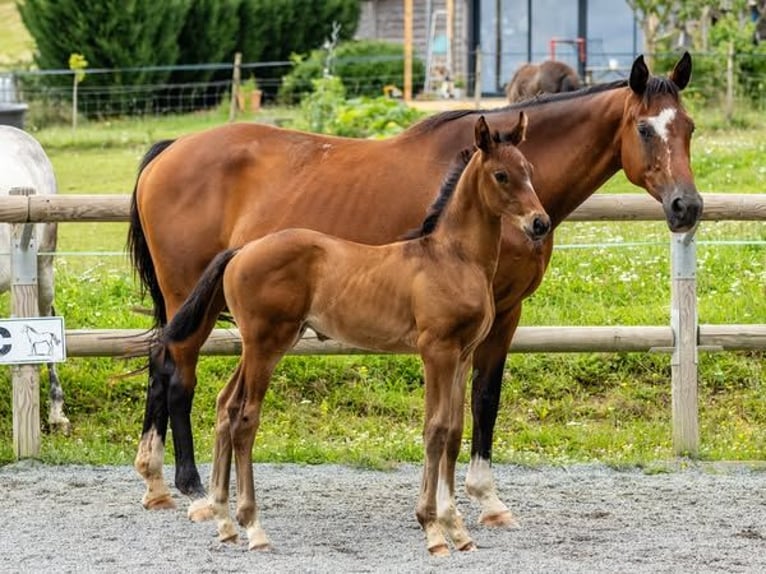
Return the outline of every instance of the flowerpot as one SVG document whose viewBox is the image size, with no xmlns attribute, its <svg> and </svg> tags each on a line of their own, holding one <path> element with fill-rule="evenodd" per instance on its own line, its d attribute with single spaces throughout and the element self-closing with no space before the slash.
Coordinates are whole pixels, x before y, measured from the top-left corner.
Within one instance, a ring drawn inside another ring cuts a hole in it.
<svg viewBox="0 0 766 574">
<path fill-rule="evenodd" d="M 262 91 L 256 88 L 251 95 L 251 111 L 255 112 L 259 111 L 261 107 L 262 95 Z"/>
</svg>

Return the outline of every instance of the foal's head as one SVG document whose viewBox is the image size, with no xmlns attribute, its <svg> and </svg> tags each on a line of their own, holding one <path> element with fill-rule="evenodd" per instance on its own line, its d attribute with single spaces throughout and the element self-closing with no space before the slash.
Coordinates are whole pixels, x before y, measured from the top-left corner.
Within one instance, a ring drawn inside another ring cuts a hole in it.
<svg viewBox="0 0 766 574">
<path fill-rule="evenodd" d="M 479 174 L 478 192 L 482 195 L 483 202 L 495 213 L 506 217 L 506 222 L 519 228 L 532 240 L 540 240 L 546 236 L 551 226 L 550 219 L 541 204 L 531 182 L 532 166 L 518 149 L 518 144 L 524 140 L 527 126 L 527 117 L 522 110 L 517 125 L 508 133 L 491 132 L 484 117 L 480 116 L 475 125 L 474 145 L 478 149 L 471 163 L 478 162 Z"/>
<path fill-rule="evenodd" d="M 670 231 L 686 231 L 696 224 L 702 213 L 703 201 L 695 186 L 690 164 L 690 140 L 695 125 L 681 104 L 680 93 L 689 82 L 692 67 L 690 54 L 685 53 L 667 77 L 651 76 L 642 56 L 637 58 L 632 67 L 629 83 L 632 93 L 626 102 L 626 107 L 621 128 L 621 157 L 623 169 L 631 182 L 644 188 L 662 203 Z"/>
</svg>

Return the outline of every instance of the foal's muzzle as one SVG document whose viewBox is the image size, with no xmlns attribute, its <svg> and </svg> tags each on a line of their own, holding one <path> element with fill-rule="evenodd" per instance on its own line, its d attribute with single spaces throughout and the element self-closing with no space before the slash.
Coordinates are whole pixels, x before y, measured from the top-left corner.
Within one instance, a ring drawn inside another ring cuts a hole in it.
<svg viewBox="0 0 766 574">
<path fill-rule="evenodd" d="M 551 222 L 549 216 L 543 212 L 535 215 L 531 218 L 531 223 L 525 227 L 525 231 L 530 238 L 535 241 L 543 239 L 547 235 L 551 228 Z"/>
</svg>

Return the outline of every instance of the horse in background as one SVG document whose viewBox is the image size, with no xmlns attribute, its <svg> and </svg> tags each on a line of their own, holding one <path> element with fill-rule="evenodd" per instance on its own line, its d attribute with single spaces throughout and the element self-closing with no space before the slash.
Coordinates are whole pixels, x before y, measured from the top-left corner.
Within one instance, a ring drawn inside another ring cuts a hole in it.
<svg viewBox="0 0 766 574">
<path fill-rule="evenodd" d="M 574 91 L 580 88 L 580 80 L 574 69 L 560 61 L 549 60 L 538 64 L 528 63 L 519 67 L 506 87 L 506 94 L 510 104 L 532 98 L 542 93 L 554 93 Z"/>
<path fill-rule="evenodd" d="M 52 164 L 38 141 L 26 132 L 11 126 L 0 126 L 0 195 L 8 195 L 12 188 L 33 188 L 39 195 L 57 194 L 57 186 Z M 35 240 L 39 251 L 37 270 L 39 316 L 44 317 L 54 316 L 53 300 L 54 296 L 54 263 L 53 258 L 57 242 L 57 223 L 40 223 L 35 225 Z M 50 362 L 47 366 L 49 377 L 50 396 L 49 419 L 50 426 L 68 433 L 71 423 L 64 414 L 63 402 L 64 396 L 54 363 Z M 0 223 L 0 293 L 10 289 L 12 277 L 10 260 L 11 240 L 11 226 L 7 223 Z"/>
<path fill-rule="evenodd" d="M 475 121 L 474 152 L 461 152 L 420 228 L 406 240 L 375 246 L 350 241 L 305 228 L 288 228 L 219 253 L 210 263 L 191 292 L 161 334 L 153 353 L 154 369 L 166 370 L 164 348 L 203 342 L 219 316 L 219 306 L 225 302 L 240 330 L 243 355 L 232 377 L 218 395 L 216 433 L 210 496 L 189 509 L 192 520 L 216 519 L 221 540 L 233 541 L 239 537 L 230 517 L 228 501 L 232 453 L 236 462 L 237 520 L 247 532 L 250 549 L 267 550 L 271 545 L 259 520 L 254 491 L 252 453 L 264 399 L 274 368 L 308 328 L 336 340 L 377 352 L 418 352 L 423 362 L 425 383 L 424 468 L 416 516 L 426 535 L 427 549 L 432 555 L 449 556 L 448 542 L 462 552 L 476 547 L 455 504 L 455 468 L 462 441 L 465 391 L 474 351 L 490 330 L 495 313 L 492 285 L 499 258 L 503 228 L 517 230 L 531 249 L 541 251 L 551 224 L 531 184 L 532 167 L 516 147 L 525 137 L 527 118 L 521 111 L 518 124 L 508 133 L 491 132 L 483 115 Z"/>
</svg>

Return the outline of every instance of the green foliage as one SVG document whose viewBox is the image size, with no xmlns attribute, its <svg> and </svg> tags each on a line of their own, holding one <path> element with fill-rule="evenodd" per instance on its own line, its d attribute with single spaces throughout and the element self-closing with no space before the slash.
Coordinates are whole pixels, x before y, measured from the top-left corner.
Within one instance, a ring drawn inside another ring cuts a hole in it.
<svg viewBox="0 0 766 574">
<path fill-rule="evenodd" d="M 349 97 L 364 96 L 379 96 L 383 94 L 383 87 L 387 85 L 396 85 L 401 89 L 403 85 L 404 69 L 404 52 L 403 45 L 380 41 L 352 41 L 340 43 L 335 49 L 332 60 L 332 68 L 328 72 L 341 78 Z M 328 58 L 327 50 L 323 48 L 314 50 L 305 58 L 299 55 L 293 55 L 293 70 L 283 78 L 279 93 L 280 100 L 291 103 L 299 100 L 301 96 L 312 89 L 312 81 L 322 77 Z M 425 77 L 424 64 L 417 58 L 413 58 L 413 86 L 422 86 Z"/>
<path fill-rule="evenodd" d="M 23 21 L 36 43 L 35 62 L 40 69 L 67 69 L 69 55 L 74 52 L 82 54 L 87 61 L 90 69 L 115 68 L 136 68 L 176 62 L 179 52 L 178 40 L 191 0 L 169 0 L 161 2 L 154 0 L 137 0 L 127 3 L 120 0 L 24 0 L 18 7 Z M 170 72 L 142 70 L 112 74 L 88 74 L 88 87 L 103 86 L 118 91 L 120 86 L 165 82 Z M 47 85 L 71 85 L 71 76 L 51 76 L 46 78 Z M 89 94 L 81 91 L 79 98 L 87 109 Z M 101 94 L 100 98 L 108 100 L 108 96 Z M 102 102 L 101 109 L 109 108 Z"/>
<path fill-rule="evenodd" d="M 398 134 L 424 115 L 398 101 L 382 96 L 376 98 L 360 97 L 345 100 L 346 89 L 340 79 L 334 76 L 329 76 L 312 81 L 313 91 L 306 95 L 300 103 L 301 116 L 294 124 L 295 128 L 321 133 L 350 137 L 386 137 Z"/>
</svg>

